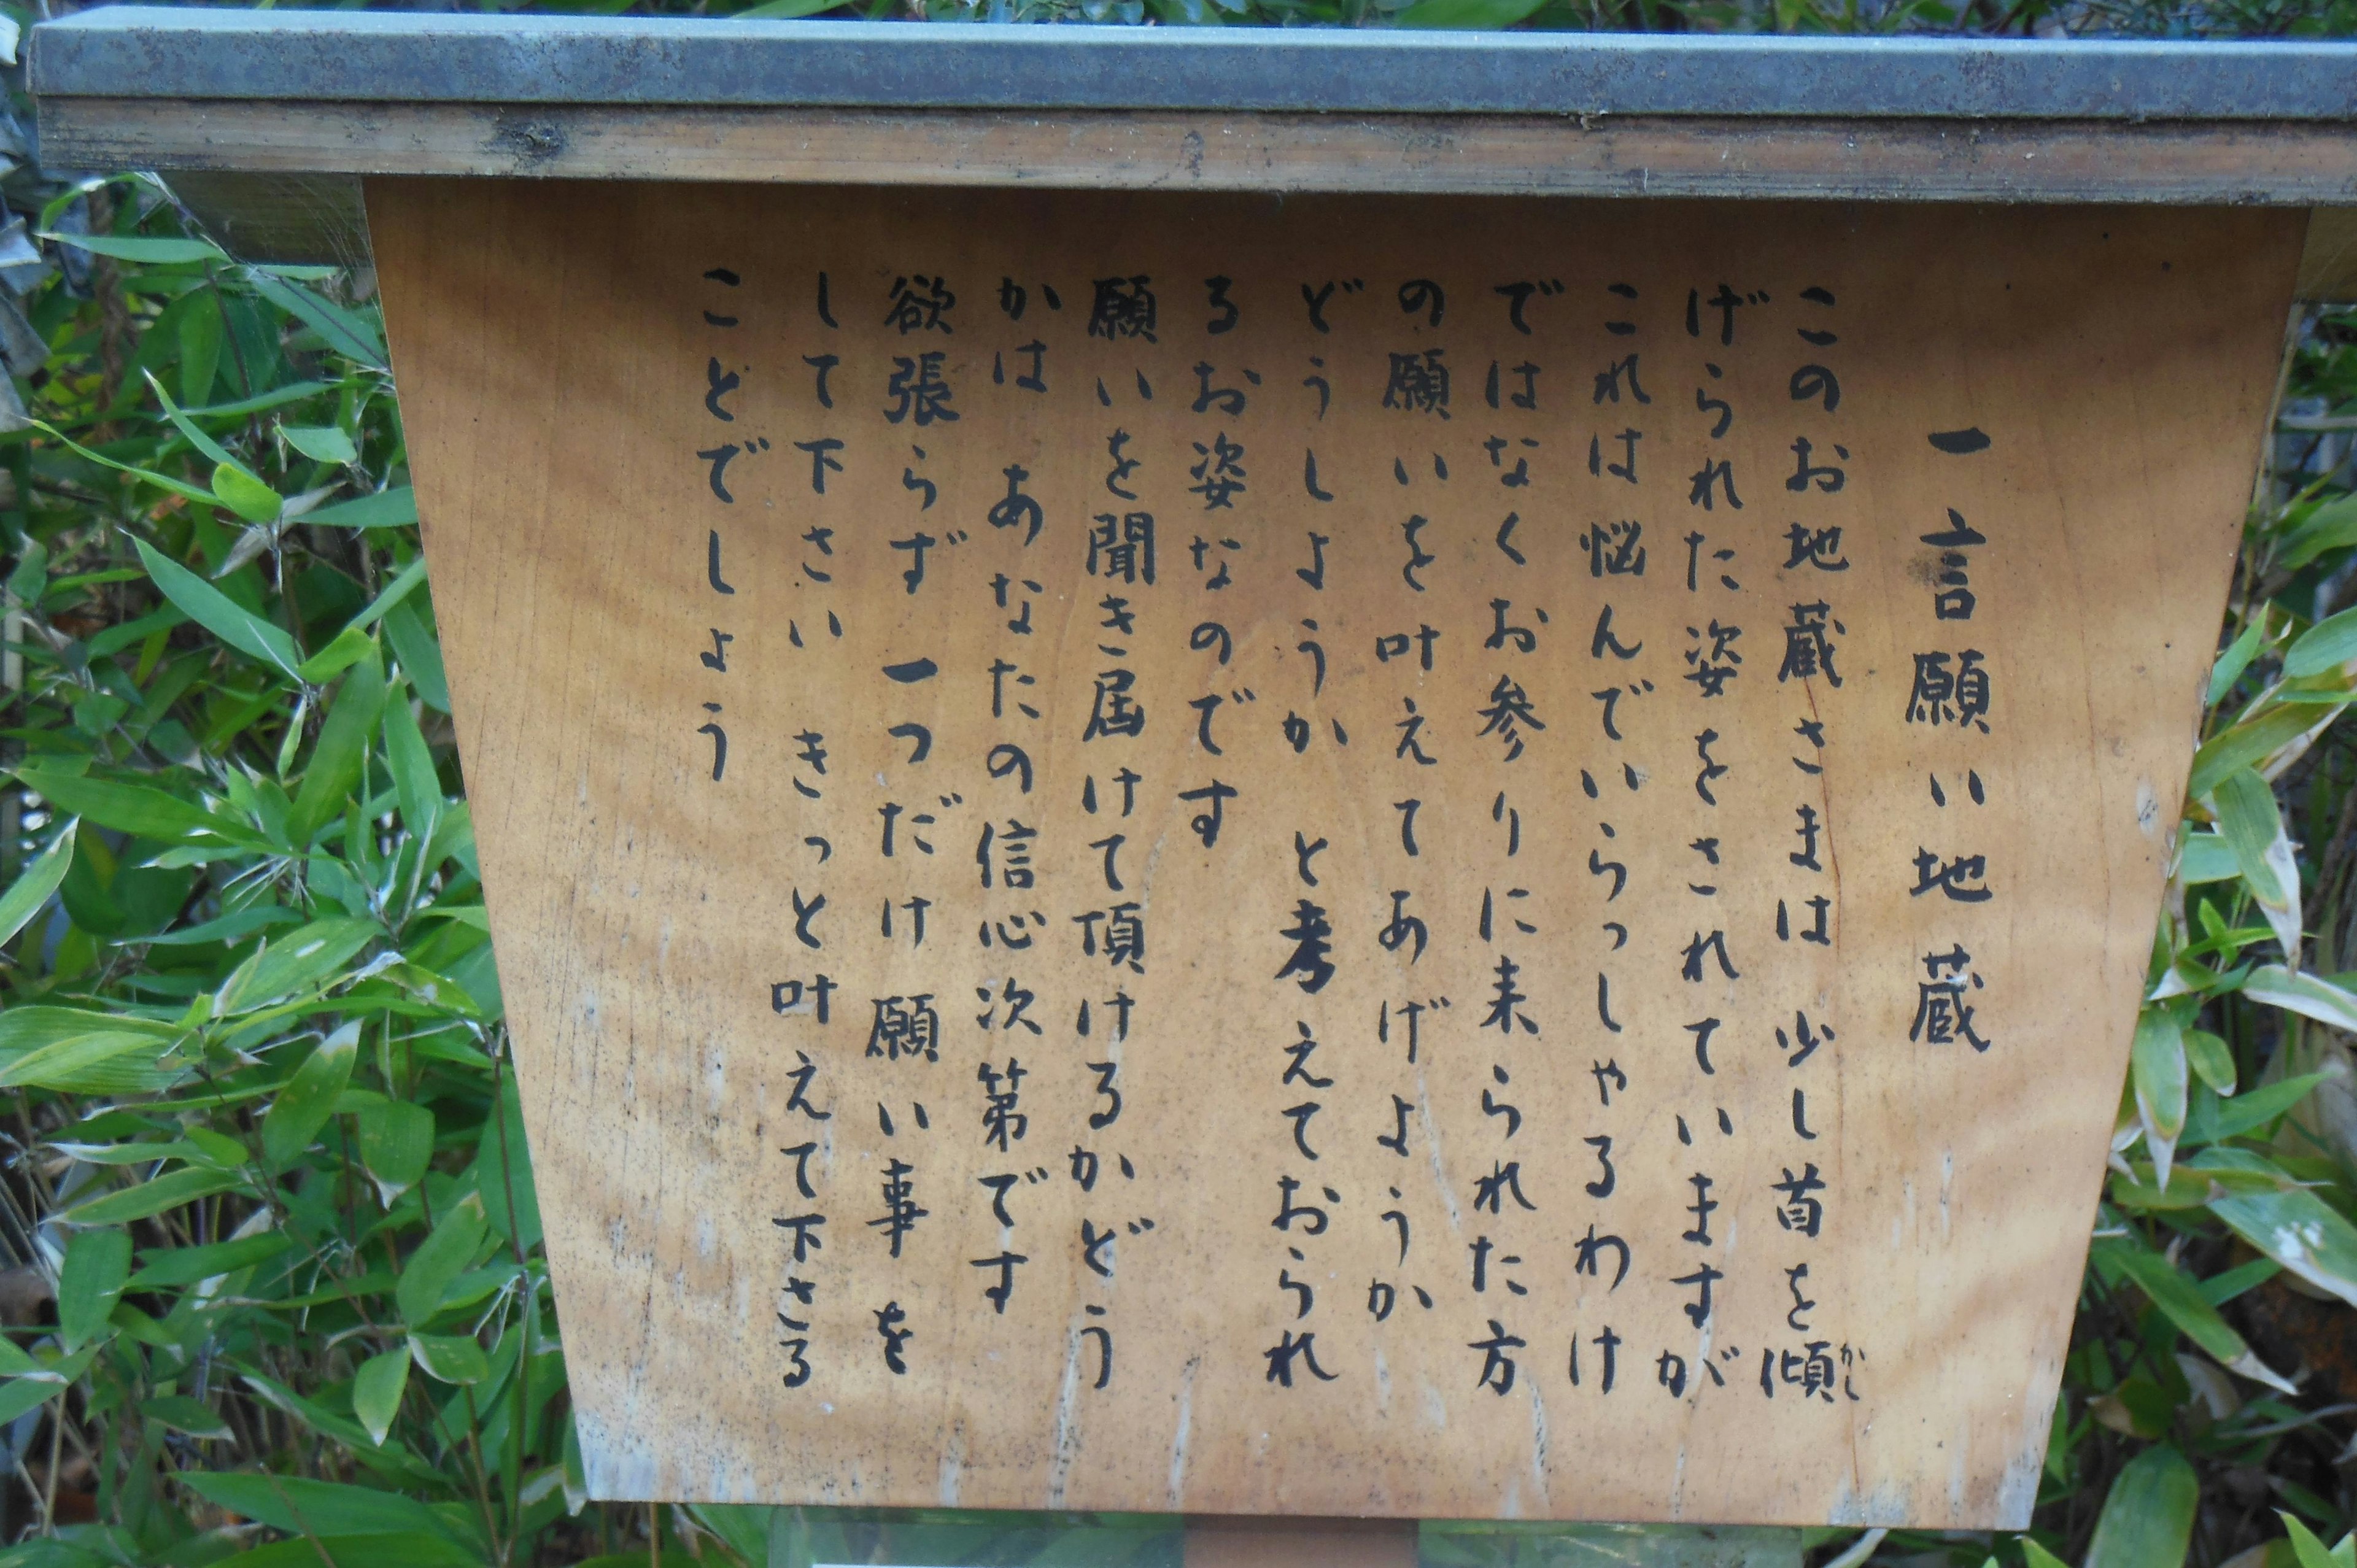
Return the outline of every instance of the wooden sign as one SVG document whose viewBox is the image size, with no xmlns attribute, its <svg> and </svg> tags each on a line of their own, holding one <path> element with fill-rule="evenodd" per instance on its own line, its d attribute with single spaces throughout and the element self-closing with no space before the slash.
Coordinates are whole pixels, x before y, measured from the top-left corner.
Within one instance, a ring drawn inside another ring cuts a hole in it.
<svg viewBox="0 0 2357 1568">
<path fill-rule="evenodd" d="M 376 186 L 371 209 L 589 1476 L 601 1496 L 904 1506 L 2021 1527 L 2028 1520 L 2300 234 L 2285 215 L 445 183 Z"/>
</svg>

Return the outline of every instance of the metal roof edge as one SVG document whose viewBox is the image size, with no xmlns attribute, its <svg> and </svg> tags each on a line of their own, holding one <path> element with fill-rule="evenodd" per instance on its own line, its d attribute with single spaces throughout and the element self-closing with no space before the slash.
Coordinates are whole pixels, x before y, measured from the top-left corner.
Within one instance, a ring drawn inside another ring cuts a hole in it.
<svg viewBox="0 0 2357 1568">
<path fill-rule="evenodd" d="M 31 35 L 31 81 L 37 96 L 298 102 L 1200 111 L 1205 112 L 2219 121 L 2357 121 L 2357 43 L 2294 41 L 2058 40 L 1541 33 L 724 20 L 227 9 L 124 5 L 38 24 Z"/>
</svg>

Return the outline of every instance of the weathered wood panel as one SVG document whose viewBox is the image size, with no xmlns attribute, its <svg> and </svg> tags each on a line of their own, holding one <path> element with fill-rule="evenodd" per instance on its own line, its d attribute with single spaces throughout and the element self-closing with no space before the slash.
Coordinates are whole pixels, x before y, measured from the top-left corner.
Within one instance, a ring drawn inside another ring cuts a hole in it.
<svg viewBox="0 0 2357 1568">
<path fill-rule="evenodd" d="M 2298 215 L 442 183 L 371 186 L 374 232 L 589 1472 L 603 1496 L 1228 1512 L 2020 1526 L 2029 1510 L 2199 704 L 2302 234 Z"/>
<path fill-rule="evenodd" d="M 317 103 L 46 97 L 40 108 L 45 153 L 63 166 L 942 186 L 1012 185 L 1084 188 L 1725 197 L 1958 201 L 2357 205 L 2357 138 L 2342 124 L 2153 124 L 1534 116 L 927 111 L 528 105 Z"/>
</svg>

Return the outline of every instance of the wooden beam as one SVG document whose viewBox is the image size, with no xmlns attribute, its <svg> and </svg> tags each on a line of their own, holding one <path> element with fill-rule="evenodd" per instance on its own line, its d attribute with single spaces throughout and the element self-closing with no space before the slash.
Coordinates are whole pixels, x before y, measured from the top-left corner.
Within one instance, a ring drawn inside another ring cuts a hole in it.
<svg viewBox="0 0 2357 1568">
<path fill-rule="evenodd" d="M 2357 205 L 2357 130 L 2339 124 L 2158 124 L 1231 113 L 320 103 L 50 97 L 41 105 L 45 156 L 64 166 L 250 171 L 278 174 L 425 174 L 744 182 L 1103 188 L 2206 205 Z"/>
</svg>

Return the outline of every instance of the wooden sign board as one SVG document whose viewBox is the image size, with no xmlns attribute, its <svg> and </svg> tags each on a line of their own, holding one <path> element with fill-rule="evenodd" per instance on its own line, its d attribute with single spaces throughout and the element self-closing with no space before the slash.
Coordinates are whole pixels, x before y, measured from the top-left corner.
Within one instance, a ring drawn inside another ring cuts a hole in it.
<svg viewBox="0 0 2357 1568">
<path fill-rule="evenodd" d="M 2300 234 L 2287 215 L 440 182 L 379 184 L 371 209 L 589 1476 L 600 1495 L 858 1505 L 2021 1527 L 2029 1514 Z"/>
</svg>

